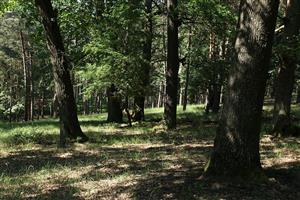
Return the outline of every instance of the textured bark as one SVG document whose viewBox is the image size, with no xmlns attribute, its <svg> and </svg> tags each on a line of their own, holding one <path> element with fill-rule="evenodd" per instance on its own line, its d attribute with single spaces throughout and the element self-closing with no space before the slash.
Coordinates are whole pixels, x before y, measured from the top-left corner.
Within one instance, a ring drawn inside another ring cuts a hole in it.
<svg viewBox="0 0 300 200">
<path fill-rule="evenodd" d="M 278 9 L 279 0 L 242 0 L 240 7 L 240 14 L 238 26 L 238 31 L 235 46 L 235 63 L 230 74 L 225 103 L 214 144 L 214 148 L 210 160 L 207 165 L 206 172 L 207 175 L 218 176 L 247 178 L 251 179 L 261 175 L 261 167 L 259 149 L 259 144 L 262 109 L 270 58 L 271 58 L 272 44 Z"/>
<path fill-rule="evenodd" d="M 143 49 L 144 58 L 146 62 L 143 67 L 143 71 L 142 72 L 141 77 L 143 80 L 142 82 L 143 90 L 141 95 L 135 97 L 134 101 L 135 107 L 134 116 L 133 120 L 136 121 L 140 121 L 145 120 L 144 112 L 145 96 L 145 88 L 149 87 L 150 77 L 150 66 L 152 55 L 152 47 L 153 29 L 152 8 L 152 0 L 145 0 L 145 11 L 147 15 L 147 21 L 145 27 L 146 37 L 144 45 L 144 51 Z"/>
<path fill-rule="evenodd" d="M 70 62 L 65 54 L 65 50 L 59 27 L 57 21 L 57 11 L 53 9 L 52 5 L 50 0 L 35 0 L 36 7 L 38 8 L 41 18 L 42 23 L 44 28 L 47 40 L 48 48 L 50 52 L 51 56 L 51 61 L 53 66 L 53 70 L 55 86 L 55 90 L 59 111 L 61 130 L 60 128 L 61 140 L 60 145 L 65 147 L 65 139 L 62 138 L 66 136 L 71 138 L 75 138 L 79 137 L 81 142 L 87 141 L 88 137 L 83 133 L 80 127 L 77 114 L 77 109 L 74 97 L 73 91 L 73 87 L 71 82 L 70 73 Z"/>
<path fill-rule="evenodd" d="M 164 116 L 166 123 L 167 129 L 172 129 L 176 128 L 176 112 L 177 104 L 178 82 L 179 59 L 178 50 L 179 45 L 178 36 L 178 29 L 179 25 L 178 21 L 177 4 L 177 0 L 167 0 L 168 20 L 168 26 L 167 35 L 168 35 L 167 42 L 167 50 L 168 48 L 167 57 L 166 80 L 166 95 L 164 112 Z"/>
<path fill-rule="evenodd" d="M 123 122 L 122 116 L 123 117 L 122 113 L 121 104 L 120 100 L 116 93 L 117 93 L 117 90 L 115 86 L 113 85 L 111 85 L 111 87 L 107 89 L 108 103 L 108 115 L 107 122 L 114 122 L 119 123 Z"/>
<path fill-rule="evenodd" d="M 295 38 L 298 35 L 300 26 L 300 0 L 288 0 L 286 6 L 286 22 L 284 30 L 283 44 L 289 47 L 292 50 L 290 51 L 285 51 L 281 53 L 281 64 L 278 75 L 276 79 L 275 86 L 275 98 L 273 118 L 274 118 L 274 124 L 273 131 L 275 135 L 281 135 L 283 136 L 292 134 L 291 132 L 290 134 L 292 122 L 291 124 L 290 114 L 292 95 L 293 90 L 295 81 L 295 73 L 297 65 L 297 55 L 291 51 L 296 51 L 295 50 L 297 44 Z"/>
</svg>

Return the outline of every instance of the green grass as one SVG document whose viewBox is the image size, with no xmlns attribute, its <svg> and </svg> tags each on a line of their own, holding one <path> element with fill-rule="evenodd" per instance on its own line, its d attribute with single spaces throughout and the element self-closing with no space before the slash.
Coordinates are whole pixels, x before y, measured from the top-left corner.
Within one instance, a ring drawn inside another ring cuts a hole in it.
<svg viewBox="0 0 300 200">
<path fill-rule="evenodd" d="M 132 128 L 122 124 L 105 124 L 106 114 L 86 116 L 80 116 L 81 127 L 90 138 L 89 142 L 85 144 L 69 143 L 67 149 L 58 149 L 57 144 L 59 136 L 58 123 L 57 119 L 47 119 L 26 123 L 8 123 L 0 122 L 0 199 L 117 199 L 170 199 L 174 194 L 177 199 L 239 199 L 240 189 L 236 188 L 237 192 L 227 189 L 223 191 L 213 191 L 198 179 L 202 172 L 211 151 L 216 130 L 218 116 L 211 114 L 204 114 L 202 105 L 188 106 L 187 112 L 182 112 L 182 107 L 178 107 L 178 128 L 173 131 L 167 131 L 162 121 L 163 109 L 146 109 L 146 122 L 134 123 Z M 268 132 L 271 126 L 269 118 L 271 111 L 267 106 L 264 116 L 265 122 L 262 128 L 262 160 L 266 169 L 276 159 L 283 163 L 284 158 L 296 158 L 299 154 L 299 139 L 290 139 L 273 141 L 269 140 Z M 251 199 L 271 199 L 278 196 L 266 196 L 261 194 Z M 295 160 L 294 164 L 289 161 L 292 167 L 298 168 L 299 163 Z M 289 190 L 284 190 L 281 195 L 291 194 Z M 298 110 L 297 106 L 292 109 Z"/>
</svg>

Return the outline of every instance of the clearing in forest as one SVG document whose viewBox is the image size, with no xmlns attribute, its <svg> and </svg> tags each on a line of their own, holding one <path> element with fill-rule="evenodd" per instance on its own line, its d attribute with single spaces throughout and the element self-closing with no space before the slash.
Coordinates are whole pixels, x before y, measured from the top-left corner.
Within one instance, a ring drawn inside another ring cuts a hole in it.
<svg viewBox="0 0 300 200">
<path fill-rule="evenodd" d="M 270 128 L 268 107 L 264 115 L 264 125 L 262 129 L 261 144 L 261 151 L 262 163 L 269 180 L 265 183 L 244 185 L 240 183 L 226 184 L 215 182 L 207 182 L 200 178 L 213 145 L 213 140 L 217 124 L 215 115 L 204 115 L 202 106 L 191 106 L 186 113 L 178 112 L 178 128 L 174 131 L 166 131 L 160 120 L 163 114 L 162 109 L 146 109 L 146 122 L 133 124 L 133 127 L 128 127 L 124 124 L 105 124 L 106 113 L 100 116 L 81 116 L 80 120 L 84 132 L 90 137 L 91 141 L 85 144 L 69 144 L 68 149 L 57 149 L 58 131 L 58 121 L 53 119 L 46 119 L 29 123 L 0 124 L 0 199 L 47 199 L 51 200 L 74 199 L 187 199 L 271 199 L 300 199 L 299 189 L 300 185 L 300 140 L 296 138 L 272 139 L 268 132 Z"/>
</svg>

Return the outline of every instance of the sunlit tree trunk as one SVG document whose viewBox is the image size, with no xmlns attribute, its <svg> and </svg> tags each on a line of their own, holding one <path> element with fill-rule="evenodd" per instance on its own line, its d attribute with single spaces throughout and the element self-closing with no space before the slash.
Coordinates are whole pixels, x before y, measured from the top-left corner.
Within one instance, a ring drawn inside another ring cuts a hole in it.
<svg viewBox="0 0 300 200">
<path fill-rule="evenodd" d="M 228 88 L 224 107 L 214 143 L 214 148 L 206 169 L 206 174 L 213 176 L 222 176 L 247 178 L 254 179 L 258 177 L 262 174 L 259 150 L 259 145 L 262 110 L 268 72 L 271 55 L 274 32 L 278 10 L 279 0 L 241 0 L 237 37 L 235 44 L 235 61 L 228 80 Z"/>
</svg>

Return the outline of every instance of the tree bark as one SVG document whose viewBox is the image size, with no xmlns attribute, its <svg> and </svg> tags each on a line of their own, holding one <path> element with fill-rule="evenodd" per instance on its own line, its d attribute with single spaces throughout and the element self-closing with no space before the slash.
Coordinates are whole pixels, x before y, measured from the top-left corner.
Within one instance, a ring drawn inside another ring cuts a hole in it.
<svg viewBox="0 0 300 200">
<path fill-rule="evenodd" d="M 34 103 L 35 99 L 34 92 L 34 84 L 33 69 L 33 65 L 32 54 L 29 50 L 28 52 L 29 62 L 28 68 L 29 66 L 29 73 L 30 95 L 30 105 L 29 118 L 32 122 L 34 119 Z M 30 46 L 29 42 L 28 43 Z"/>
<path fill-rule="evenodd" d="M 145 27 L 146 37 L 144 45 L 143 55 L 146 62 L 145 62 L 141 76 L 142 80 L 143 88 L 142 94 L 135 97 L 134 101 L 135 107 L 134 116 L 133 120 L 136 121 L 141 121 L 145 120 L 144 110 L 145 98 L 145 91 L 148 86 L 149 86 L 150 78 L 150 72 L 152 53 L 152 43 L 153 33 L 152 4 L 152 0 L 145 0 L 145 10 L 147 17 L 147 21 Z"/>
<path fill-rule="evenodd" d="M 292 96 L 295 80 L 295 71 L 296 71 L 298 55 L 294 53 L 296 48 L 297 42 L 296 38 L 299 32 L 300 24 L 300 0 L 290 0 L 286 2 L 286 22 L 284 30 L 283 44 L 287 46 L 290 50 L 285 50 L 281 54 L 281 64 L 278 75 L 276 79 L 275 88 L 275 96 L 274 111 L 273 115 L 274 121 L 273 133 L 277 136 L 279 135 L 284 136 L 292 135 L 291 131 L 292 121 L 291 123 L 290 115 Z"/>
<path fill-rule="evenodd" d="M 167 57 L 166 80 L 166 95 L 164 113 L 165 122 L 168 129 L 176 129 L 176 113 L 177 105 L 178 81 L 179 59 L 178 51 L 179 46 L 178 35 L 178 29 L 179 25 L 177 9 L 177 0 L 167 0 L 168 20 L 168 25 L 167 36 L 168 34 L 167 43 Z"/>
<path fill-rule="evenodd" d="M 67 136 L 71 138 L 80 138 L 80 142 L 84 142 L 88 140 L 88 138 L 82 131 L 79 124 L 77 113 L 77 109 L 74 97 L 73 88 L 71 81 L 70 74 L 70 63 L 65 53 L 65 49 L 63 43 L 63 41 L 57 21 L 57 11 L 52 8 L 51 0 L 35 0 L 35 4 L 39 11 L 41 18 L 42 23 L 44 28 L 47 40 L 48 47 L 51 55 L 51 61 L 53 66 L 53 70 L 55 85 L 55 90 L 57 98 L 57 102 L 59 109 L 60 122 L 61 126 L 60 132 L 62 141 L 61 140 L 60 144 L 63 148 L 65 145 L 65 139 L 62 139 L 62 137 Z"/>
<path fill-rule="evenodd" d="M 262 172 L 259 150 L 259 145 L 261 122 L 262 109 L 271 53 L 275 27 L 278 10 L 279 0 L 241 0 L 237 37 L 235 45 L 235 63 L 230 74 L 226 99 L 220 122 L 214 144 L 214 148 L 206 169 L 206 175 L 216 176 L 235 177 L 249 179 L 261 178 Z"/>
<path fill-rule="evenodd" d="M 122 123 L 123 121 L 123 116 L 121 107 L 121 103 L 119 98 L 116 93 L 117 93 L 117 91 L 116 87 L 112 84 L 110 88 L 107 89 L 108 103 L 108 115 L 107 122 L 111 122 Z"/>
<path fill-rule="evenodd" d="M 219 48 L 217 39 L 216 34 L 212 32 L 210 35 L 210 46 L 209 59 L 211 60 L 212 68 L 212 74 L 211 81 L 210 79 L 208 86 L 209 84 L 208 94 L 206 103 L 205 112 L 208 113 L 211 111 L 214 113 L 218 113 L 220 106 L 221 91 L 222 83 L 222 74 L 221 70 L 223 70 L 222 68 L 218 68 L 216 67 L 217 61 L 220 61 L 222 52 L 219 52 Z"/>
<path fill-rule="evenodd" d="M 190 64 L 191 50 L 190 52 L 191 48 L 191 43 L 192 31 L 192 27 L 189 28 L 188 43 L 188 54 L 186 67 L 185 82 L 183 98 L 183 111 L 186 111 L 188 100 L 188 91 L 190 75 Z"/>
<path fill-rule="evenodd" d="M 31 101 L 30 92 L 30 80 L 28 62 L 27 51 L 25 37 L 23 32 L 21 29 L 20 33 L 20 37 L 22 49 L 22 59 L 24 78 L 25 95 L 24 98 L 24 121 L 29 121 L 30 119 L 30 105 Z"/>
<path fill-rule="evenodd" d="M 164 82 L 162 82 L 164 81 L 160 82 L 158 95 L 157 104 L 157 108 L 160 108 L 163 104 L 163 100 L 164 86 Z"/>
</svg>

